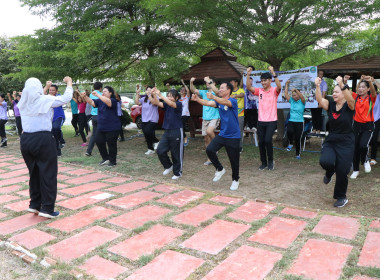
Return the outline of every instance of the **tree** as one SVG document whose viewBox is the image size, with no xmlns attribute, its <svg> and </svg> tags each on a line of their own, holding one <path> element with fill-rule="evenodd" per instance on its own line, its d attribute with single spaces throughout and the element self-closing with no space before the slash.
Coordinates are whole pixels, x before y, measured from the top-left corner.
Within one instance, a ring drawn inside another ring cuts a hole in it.
<svg viewBox="0 0 380 280">
<path fill-rule="evenodd" d="M 147 9 L 146 6 L 149 1 L 89 0 L 21 0 L 24 4 L 28 5 L 41 15 L 50 14 L 57 20 L 57 27 L 50 31 L 42 30 L 37 32 L 35 36 L 21 38 L 22 51 L 16 56 L 22 61 L 22 73 L 31 73 L 36 72 L 40 74 L 47 73 L 51 77 L 60 78 L 60 72 L 66 72 L 77 78 L 94 79 L 124 79 L 129 76 L 139 76 L 147 83 L 153 84 L 176 72 L 180 72 L 189 66 L 186 58 L 191 52 L 191 39 L 184 33 L 179 31 L 179 23 L 168 24 L 164 17 L 157 15 L 154 9 Z M 52 69 L 57 64 L 60 69 Z"/>
<path fill-rule="evenodd" d="M 6 38 L 0 38 L 0 93 L 11 92 L 15 90 L 18 91 L 22 90 L 23 84 L 19 79 L 11 77 L 7 77 L 8 74 L 18 71 L 18 66 L 17 61 L 11 59 L 14 49 L 15 51 L 15 46 L 10 39 Z"/>
</svg>

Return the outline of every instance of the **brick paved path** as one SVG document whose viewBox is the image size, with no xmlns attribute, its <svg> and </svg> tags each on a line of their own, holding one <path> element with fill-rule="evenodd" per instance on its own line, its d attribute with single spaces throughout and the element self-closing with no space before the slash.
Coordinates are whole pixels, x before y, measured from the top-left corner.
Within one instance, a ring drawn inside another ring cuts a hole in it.
<svg viewBox="0 0 380 280">
<path fill-rule="evenodd" d="M 73 273 L 93 276 L 97 279 L 213 279 L 310 279 L 327 280 L 350 279 L 361 280 L 380 279 L 380 220 L 376 218 L 340 216 L 336 214 L 292 207 L 284 205 L 250 200 L 173 185 L 164 185 L 110 173 L 102 173 L 82 167 L 59 164 L 59 188 L 56 208 L 62 212 L 58 219 L 50 220 L 26 212 L 28 205 L 28 173 L 22 159 L 14 155 L 2 154 L 0 158 L 0 235 L 3 245 L 22 246 L 17 254 L 28 261 L 23 248 L 36 255 L 35 262 L 55 264 L 54 260 L 70 264 L 74 269 Z"/>
</svg>

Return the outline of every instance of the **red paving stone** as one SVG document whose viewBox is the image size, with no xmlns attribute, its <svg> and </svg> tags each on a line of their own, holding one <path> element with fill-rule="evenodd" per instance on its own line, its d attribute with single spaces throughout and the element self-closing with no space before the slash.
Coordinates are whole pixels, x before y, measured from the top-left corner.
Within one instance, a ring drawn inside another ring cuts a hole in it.
<svg viewBox="0 0 380 280">
<path fill-rule="evenodd" d="M 218 195 L 220 196 L 216 196 L 210 199 L 210 201 L 223 203 L 233 205 L 237 204 L 243 200 L 242 198 L 237 198 L 225 196 Z"/>
<path fill-rule="evenodd" d="M 187 224 L 195 226 L 199 226 L 201 223 L 206 221 L 225 210 L 225 207 L 207 204 L 203 203 L 203 204 L 198 205 L 184 212 L 177 215 L 177 216 L 173 217 L 173 221 L 177 223 Z"/>
<path fill-rule="evenodd" d="M 0 162 L 0 167 L 7 167 L 13 165 L 11 163 L 7 162 Z"/>
<path fill-rule="evenodd" d="M 64 166 L 59 165 L 58 167 L 58 171 L 59 173 L 63 172 L 67 172 L 67 171 L 75 169 L 74 167 Z"/>
<path fill-rule="evenodd" d="M 58 203 L 58 205 L 72 210 L 76 210 L 90 204 L 98 203 L 99 202 L 109 198 L 110 194 L 98 191 L 93 192 L 83 195 L 79 196 L 62 201 Z"/>
<path fill-rule="evenodd" d="M 10 238 L 11 241 L 15 241 L 16 242 L 27 249 L 31 250 L 35 248 L 43 245 L 51 241 L 52 240 L 56 239 L 56 237 L 47 233 L 41 231 L 36 229 L 31 229 L 25 232 L 14 236 Z"/>
<path fill-rule="evenodd" d="M 222 220 L 218 220 L 206 227 L 181 244 L 181 246 L 197 250 L 211 254 L 216 255 L 235 239 L 250 228 L 251 226 Z"/>
<path fill-rule="evenodd" d="M 60 183 L 57 183 L 57 188 L 59 189 L 63 189 L 69 187 L 69 185 Z"/>
<path fill-rule="evenodd" d="M 313 232 L 321 234 L 349 239 L 354 239 L 359 229 L 360 225 L 358 220 L 354 218 L 332 216 L 328 215 L 324 215 L 316 226 L 313 230 Z"/>
<path fill-rule="evenodd" d="M 251 222 L 265 218 L 272 210 L 276 209 L 276 206 L 271 204 L 262 203 L 251 201 L 249 201 L 244 204 L 235 210 L 235 211 L 228 215 L 229 217 L 247 222 Z"/>
<path fill-rule="evenodd" d="M 20 191 L 16 192 L 16 194 L 23 196 L 25 196 L 29 197 L 29 189 L 27 189 Z"/>
<path fill-rule="evenodd" d="M 11 185 L 27 181 L 29 181 L 29 176 L 18 176 L 20 177 L 15 177 L 10 179 L 2 180 L 0 182 L 0 187 L 4 186 Z"/>
<path fill-rule="evenodd" d="M 69 188 L 67 188 L 60 191 L 66 194 L 74 195 L 78 195 L 87 192 L 97 190 L 107 187 L 111 186 L 110 185 L 105 183 L 99 182 L 95 182 L 87 184 L 86 184 L 75 187 Z"/>
<path fill-rule="evenodd" d="M 264 279 L 268 273 L 272 270 L 276 262 L 277 262 L 282 258 L 281 254 L 257 248 L 253 248 L 249 246 L 244 245 L 234 252 L 226 259 L 203 278 L 201 280 L 208 280 L 221 279 L 226 280 L 249 279 L 256 279 L 254 280 Z"/>
<path fill-rule="evenodd" d="M 106 218 L 112 215 L 117 213 L 117 212 L 100 206 L 96 206 L 90 209 L 82 211 L 74 215 L 57 220 L 47 225 L 49 227 L 57 229 L 63 231 L 67 232 L 71 232 L 77 229 L 84 227 L 93 223 L 94 221 Z"/>
<path fill-rule="evenodd" d="M 378 232 L 368 232 L 366 239 L 359 258 L 358 265 L 361 266 L 370 266 L 378 268 L 380 268 L 380 233 Z"/>
<path fill-rule="evenodd" d="M 61 201 L 62 200 L 67 199 L 67 197 L 59 194 L 57 194 L 56 201 L 57 202 Z"/>
<path fill-rule="evenodd" d="M 319 213 L 315 212 L 303 210 L 291 208 L 284 208 L 281 212 L 281 214 L 285 214 L 299 217 L 313 219 L 311 218 L 315 218 L 318 214 Z"/>
<path fill-rule="evenodd" d="M 152 279 L 152 275 L 154 275 L 154 279 L 177 280 L 184 280 L 199 267 L 204 263 L 204 260 L 192 256 L 169 250 L 161 254 L 148 264 L 137 271 L 127 278 L 129 280 L 141 280 Z"/>
<path fill-rule="evenodd" d="M 377 220 L 373 221 L 372 221 L 370 225 L 370 228 L 380 229 L 380 220 L 375 221 Z"/>
<path fill-rule="evenodd" d="M 70 169 L 72 170 L 61 171 L 59 172 L 63 172 L 71 175 L 89 175 L 87 174 L 92 173 L 96 172 L 94 170 L 80 169 Z"/>
<path fill-rule="evenodd" d="M 171 212 L 171 210 L 152 205 L 147 205 L 129 212 L 117 217 L 108 220 L 109 223 L 125 228 L 130 229 L 136 228 L 141 226 L 150 221 L 155 221 L 161 218 L 167 214 Z"/>
<path fill-rule="evenodd" d="M 1 219 L 7 216 L 8 215 L 0 212 L 0 219 Z"/>
<path fill-rule="evenodd" d="M 20 199 L 20 197 L 12 195 L 8 195 L 6 194 L 4 195 L 0 195 L 0 204 L 6 203 L 14 200 Z"/>
<path fill-rule="evenodd" d="M 116 206 L 124 209 L 128 209 L 139 205 L 143 203 L 151 200 L 162 195 L 153 192 L 145 191 L 141 191 L 116 199 L 112 200 L 106 203 L 108 205 Z"/>
<path fill-rule="evenodd" d="M 22 169 L 22 168 L 27 169 L 27 167 L 25 163 L 22 163 L 20 164 L 8 166 L 6 167 L 11 170 L 15 170 Z"/>
<path fill-rule="evenodd" d="M 90 174 L 80 177 L 64 181 L 66 182 L 64 183 L 71 184 L 82 184 L 91 182 L 99 180 L 104 178 L 109 177 L 109 175 L 98 173 L 93 173 L 95 174 Z M 89 170 L 88 173 L 90 172 Z"/>
<path fill-rule="evenodd" d="M 20 189 L 21 188 L 23 187 L 18 185 L 14 185 L 12 186 L 4 187 L 0 188 L 0 194 L 7 193 L 15 192 L 16 191 Z"/>
<path fill-rule="evenodd" d="M 17 231 L 23 229 L 36 225 L 41 222 L 46 220 L 46 218 L 40 217 L 39 216 L 34 214 L 29 213 L 0 223 L 0 234 L 4 235 L 12 233 Z"/>
<path fill-rule="evenodd" d="M 71 237 L 67 239 L 61 241 L 47 248 L 48 252 L 54 257 L 61 259 L 63 261 L 69 261 L 87 254 L 93 250 L 97 247 L 103 244 L 111 241 L 121 236 L 121 234 L 105 228 L 98 226 L 94 226 Z"/>
<path fill-rule="evenodd" d="M 117 277 L 119 275 L 127 271 L 127 268 L 124 267 L 118 264 L 108 260 L 102 258 L 98 256 L 93 256 L 85 262 L 85 264 L 79 267 L 79 268 L 83 270 L 88 274 L 93 276 L 97 279 L 113 279 Z"/>
<path fill-rule="evenodd" d="M 151 185 L 152 185 L 152 183 L 140 181 L 135 181 L 137 182 L 133 182 L 121 185 L 107 189 L 107 191 L 110 191 L 124 194 L 127 193 L 141 189 L 145 188 Z"/>
<path fill-rule="evenodd" d="M 57 180 L 63 181 L 68 179 L 72 178 L 72 176 L 68 176 L 63 174 L 58 174 L 57 176 Z"/>
<path fill-rule="evenodd" d="M 352 279 L 353 280 L 380 280 L 379 278 L 373 278 L 365 276 L 357 276 Z"/>
<path fill-rule="evenodd" d="M 112 183 L 123 183 L 131 179 L 129 178 L 131 177 L 112 177 L 110 178 L 102 180 L 105 182 Z"/>
<path fill-rule="evenodd" d="M 22 211 L 26 211 L 29 207 L 29 205 L 30 199 L 26 199 L 28 200 L 24 200 L 20 201 L 5 205 L 4 208 L 5 208 L 18 212 Z"/>
<path fill-rule="evenodd" d="M 110 248 L 108 251 L 124 257 L 134 261 L 138 260 L 142 255 L 149 255 L 153 253 L 157 249 L 159 249 L 165 246 L 183 234 L 182 230 L 175 228 L 164 226 L 157 224 L 146 231 L 136 235 Z"/>
<path fill-rule="evenodd" d="M 16 159 L 12 161 L 15 163 L 25 163 L 24 159 Z"/>
<path fill-rule="evenodd" d="M 260 228 L 256 233 L 251 236 L 248 240 L 282 248 L 288 248 L 303 230 L 307 224 L 305 221 L 303 221 L 278 217 L 274 217 L 263 227 Z"/>
<path fill-rule="evenodd" d="M 288 272 L 288 273 L 316 280 L 337 280 L 339 279 L 348 256 L 352 250 L 352 246 L 323 240 L 309 239 L 300 252 L 297 258 Z"/>
<path fill-rule="evenodd" d="M 148 190 L 154 191 L 168 193 L 170 193 L 174 191 L 179 190 L 179 189 L 173 186 L 170 186 L 162 184 L 160 185 L 158 185 L 151 188 Z"/>
<path fill-rule="evenodd" d="M 193 201 L 197 200 L 204 196 L 205 193 L 188 190 L 184 190 L 179 192 L 178 192 L 160 199 L 157 201 L 159 202 L 171 205 L 173 206 L 182 207 Z"/>
</svg>

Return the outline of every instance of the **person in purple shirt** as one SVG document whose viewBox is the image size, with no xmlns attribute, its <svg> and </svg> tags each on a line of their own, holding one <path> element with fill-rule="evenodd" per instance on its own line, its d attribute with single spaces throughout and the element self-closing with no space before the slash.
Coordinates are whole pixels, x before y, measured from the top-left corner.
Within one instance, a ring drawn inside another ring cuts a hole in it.
<svg viewBox="0 0 380 280">
<path fill-rule="evenodd" d="M 7 103 L 5 100 L 5 94 L 1 94 L 0 97 L 0 131 L 1 141 L 1 145 L 0 147 L 4 147 L 3 148 L 7 147 L 7 140 L 5 130 L 5 124 L 8 120 L 7 113 Z"/>
<path fill-rule="evenodd" d="M 155 130 L 157 126 L 159 118 L 158 107 L 157 105 L 152 104 L 153 97 L 151 93 L 153 86 L 146 86 L 146 96 L 141 98 L 140 93 L 140 88 L 136 87 L 135 105 L 142 105 L 142 128 L 148 147 L 148 151 L 144 154 L 149 155 L 154 154 L 155 150 L 157 149 L 159 140 L 155 137 Z"/>
<path fill-rule="evenodd" d="M 10 93 L 7 93 L 9 101 L 11 101 L 13 105 L 13 109 L 15 118 L 17 131 L 19 136 L 21 136 L 22 131 L 22 127 L 21 118 L 18 106 L 17 105 L 21 98 L 21 96 L 15 91 L 14 90 L 12 95 L 11 97 Z M 13 99 L 12 101 L 12 97 L 13 95 Z"/>
</svg>

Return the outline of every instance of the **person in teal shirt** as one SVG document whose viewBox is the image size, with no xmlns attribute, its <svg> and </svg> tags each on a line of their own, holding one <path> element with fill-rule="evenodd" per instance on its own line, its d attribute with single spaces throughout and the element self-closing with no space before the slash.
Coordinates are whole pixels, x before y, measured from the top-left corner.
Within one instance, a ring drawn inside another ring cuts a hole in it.
<svg viewBox="0 0 380 280">
<path fill-rule="evenodd" d="M 215 137 L 215 131 L 218 126 L 220 122 L 219 109 L 217 108 L 207 106 L 203 106 L 202 120 L 202 136 L 204 136 L 205 146 L 206 148 Z M 197 90 L 194 85 L 195 78 L 191 78 L 190 83 L 190 89 L 192 93 L 196 94 L 206 101 L 211 101 L 211 99 L 207 98 L 207 92 L 211 92 L 214 96 L 216 94 L 211 90 L 210 85 L 206 83 L 208 90 Z M 203 165 L 213 165 L 209 158 Z M 213 83 L 212 79 L 210 83 Z"/>
<path fill-rule="evenodd" d="M 79 92 L 77 91 L 78 90 L 74 91 L 73 97 L 70 102 L 71 109 L 72 113 L 72 118 L 71 123 L 75 130 L 75 136 L 79 136 L 78 127 L 78 112 L 77 97 L 79 96 Z"/>
<path fill-rule="evenodd" d="M 289 83 L 290 85 L 290 79 L 286 83 L 284 94 L 286 99 L 291 105 L 290 110 L 290 118 L 288 122 L 287 129 L 287 133 L 289 141 L 289 145 L 286 151 L 291 151 L 293 147 L 293 141 L 296 149 L 296 158 L 301 159 L 300 155 L 301 147 L 301 140 L 304 129 L 304 119 L 303 115 L 305 107 L 306 101 L 302 93 L 298 90 L 294 88 L 292 90 L 292 96 L 290 97 L 288 93 Z"/>
</svg>

